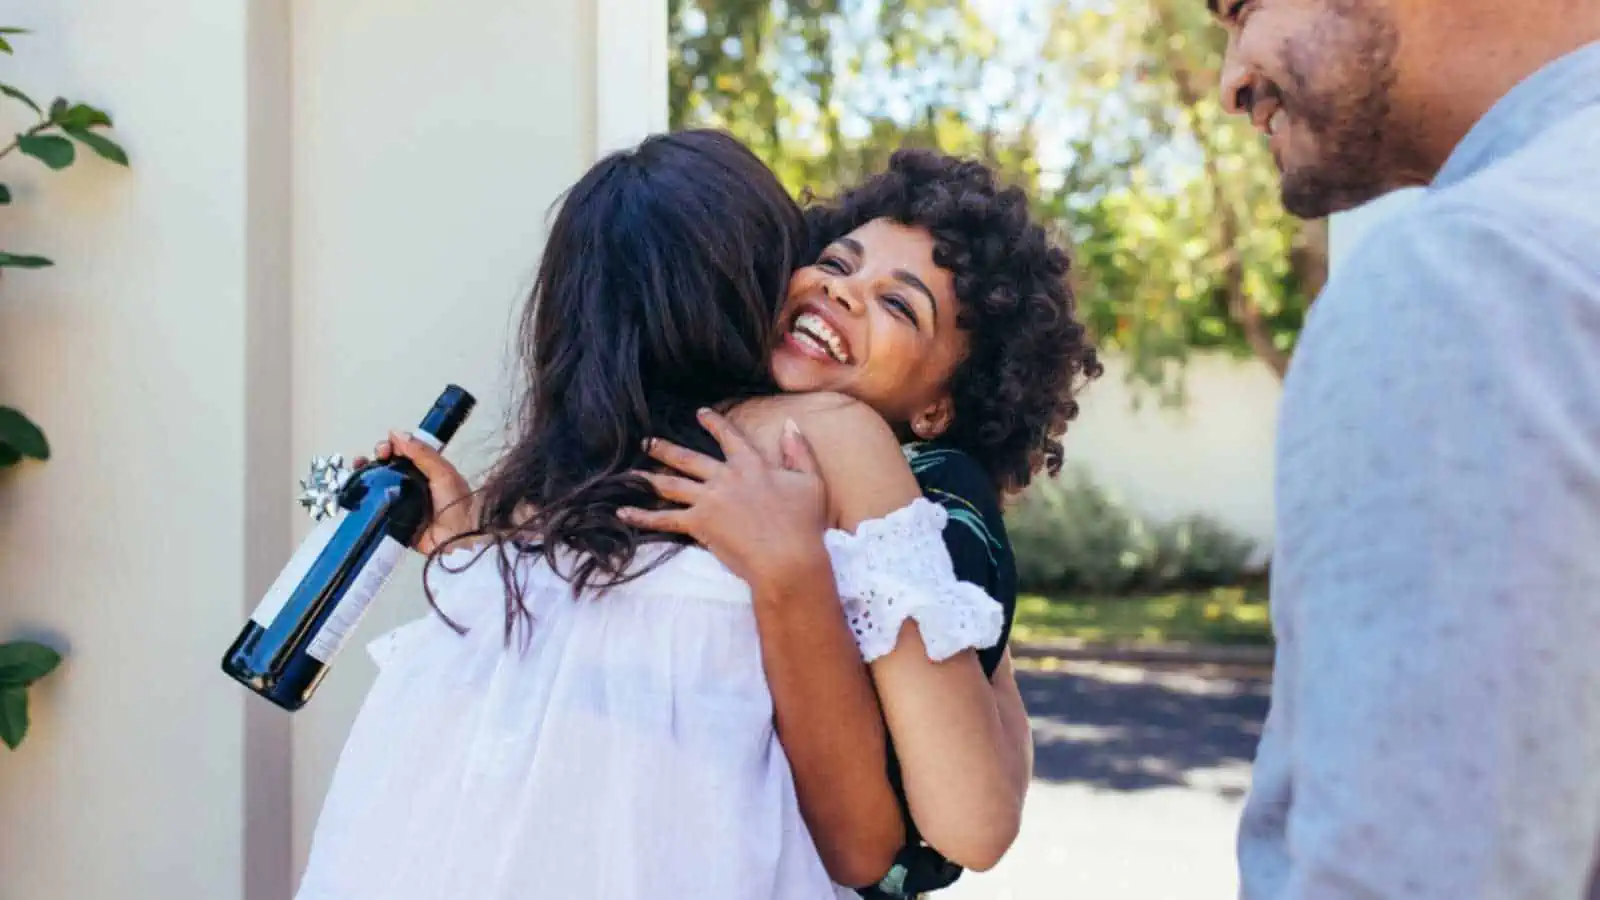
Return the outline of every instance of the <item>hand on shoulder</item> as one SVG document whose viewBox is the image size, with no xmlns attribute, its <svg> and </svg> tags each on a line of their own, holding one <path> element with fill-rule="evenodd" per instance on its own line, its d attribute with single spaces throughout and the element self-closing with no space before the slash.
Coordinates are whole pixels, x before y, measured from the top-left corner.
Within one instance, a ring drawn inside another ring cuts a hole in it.
<svg viewBox="0 0 1600 900">
<path fill-rule="evenodd" d="M 843 394 L 819 393 L 797 396 L 797 409 L 791 414 L 813 449 L 817 464 L 828 489 L 837 526 L 852 531 L 863 521 L 884 516 L 922 496 L 894 429 L 873 408 Z"/>
<path fill-rule="evenodd" d="M 785 582 L 798 573 L 814 573 L 825 561 L 822 537 L 828 525 L 826 488 L 803 438 L 794 427 L 786 427 L 781 449 L 782 463 L 765 459 L 744 429 L 728 418 L 707 409 L 699 419 L 716 440 L 725 457 L 722 461 L 662 439 L 648 439 L 645 452 L 668 470 L 634 472 L 649 484 L 661 499 L 678 507 L 655 510 L 624 508 L 617 511 L 620 519 L 636 527 L 687 535 L 718 557 L 729 570 L 753 585 Z"/>
<path fill-rule="evenodd" d="M 779 395 L 746 401 L 729 413 L 730 418 L 776 460 L 780 434 L 785 422 L 792 419 L 812 445 L 845 443 L 852 434 L 857 440 L 881 446 L 892 444 L 898 447 L 898 441 L 888 423 L 868 405 L 847 395 L 832 391 Z"/>
</svg>

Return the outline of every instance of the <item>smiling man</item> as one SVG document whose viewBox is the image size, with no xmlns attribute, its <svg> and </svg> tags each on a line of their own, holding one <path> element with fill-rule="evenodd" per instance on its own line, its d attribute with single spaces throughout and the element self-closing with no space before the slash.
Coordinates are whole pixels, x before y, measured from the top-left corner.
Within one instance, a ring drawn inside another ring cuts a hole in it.
<svg viewBox="0 0 1600 900">
<path fill-rule="evenodd" d="M 1211 8 L 1230 37 L 1220 91 L 1229 110 L 1250 117 L 1271 144 L 1288 210 L 1307 218 L 1343 211 L 1400 186 L 1426 186 L 1417 201 L 1373 227 L 1334 273 L 1309 318 L 1284 389 L 1279 429 L 1273 607 L 1279 645 L 1273 699 L 1239 836 L 1242 895 L 1250 900 L 1600 898 L 1595 872 L 1600 826 L 1600 4 L 1592 0 L 1216 0 Z"/>
</svg>

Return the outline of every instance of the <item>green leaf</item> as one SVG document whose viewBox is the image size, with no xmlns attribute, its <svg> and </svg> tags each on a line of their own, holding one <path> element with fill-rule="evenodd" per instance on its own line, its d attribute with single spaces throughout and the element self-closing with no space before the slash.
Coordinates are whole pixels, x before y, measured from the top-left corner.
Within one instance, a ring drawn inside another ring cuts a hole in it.
<svg viewBox="0 0 1600 900">
<path fill-rule="evenodd" d="M 17 27 L 0 27 L 0 35 L 9 35 L 28 34 L 32 33 L 28 29 Z"/>
<path fill-rule="evenodd" d="M 26 689 L 18 687 L 0 688 L 0 738 L 12 751 L 17 749 L 28 731 L 28 698 Z"/>
<path fill-rule="evenodd" d="M 0 690 L 15 687 L 27 687 L 55 670 L 61 661 L 61 655 L 53 649 L 42 644 L 27 641 L 0 644 Z"/>
<path fill-rule="evenodd" d="M 102 110 L 89 105 L 80 103 L 72 106 L 57 117 L 56 121 L 64 127 L 74 129 L 87 129 L 98 126 L 110 126 L 112 122 L 110 116 Z"/>
<path fill-rule="evenodd" d="M 52 101 L 49 112 L 50 121 L 59 123 L 66 114 L 68 110 L 68 103 L 65 98 L 57 97 Z"/>
<path fill-rule="evenodd" d="M 128 158 L 122 147 L 115 142 L 98 134 L 76 127 L 62 126 L 63 131 L 86 146 L 105 159 L 123 166 L 129 166 Z"/>
<path fill-rule="evenodd" d="M 0 84 L 0 93 L 18 100 L 28 106 L 37 114 L 43 115 L 43 111 L 34 100 L 20 90 L 9 85 Z"/>
<path fill-rule="evenodd" d="M 53 265 L 52 261 L 44 257 L 12 254 L 0 250 L 0 268 L 10 267 L 15 268 L 41 268 Z"/>
<path fill-rule="evenodd" d="M 25 154 L 34 157 L 53 169 L 60 170 L 70 166 L 75 158 L 74 146 L 69 139 L 53 135 L 24 135 L 18 137 L 18 149 Z"/>
<path fill-rule="evenodd" d="M 0 442 L 0 469 L 5 469 L 21 461 L 22 457 L 21 454 L 4 442 Z"/>
<path fill-rule="evenodd" d="M 11 201 L 11 195 L 8 187 L 4 184 L 0 184 L 0 205 L 8 205 Z"/>
<path fill-rule="evenodd" d="M 13 50 L 9 42 L 8 42 L 2 37 L 0 37 L 0 52 L 3 52 L 7 54 L 12 54 Z"/>
<path fill-rule="evenodd" d="M 24 456 L 42 460 L 48 459 L 50 453 L 48 443 L 42 431 L 24 415 L 14 408 L 0 406 L 0 442 L 12 448 Z"/>
</svg>

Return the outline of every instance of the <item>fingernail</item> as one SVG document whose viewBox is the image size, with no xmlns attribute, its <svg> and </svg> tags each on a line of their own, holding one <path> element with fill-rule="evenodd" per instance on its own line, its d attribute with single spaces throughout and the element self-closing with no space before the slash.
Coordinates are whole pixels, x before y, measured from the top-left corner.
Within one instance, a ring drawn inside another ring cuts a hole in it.
<svg viewBox="0 0 1600 900">
<path fill-rule="evenodd" d="M 785 420 L 784 428 L 784 432 L 791 436 L 798 437 L 801 433 L 798 424 L 791 418 Z"/>
<path fill-rule="evenodd" d="M 632 520 L 634 516 L 635 510 L 630 507 L 623 507 L 618 509 L 617 514 L 618 518 L 625 521 Z"/>
<path fill-rule="evenodd" d="M 711 409 L 707 407 L 703 407 L 697 410 L 697 416 L 701 418 L 708 418 L 712 413 Z"/>
<path fill-rule="evenodd" d="M 641 447 L 644 452 L 648 453 L 651 449 L 654 439 L 650 437 L 645 437 L 641 443 Z"/>
</svg>

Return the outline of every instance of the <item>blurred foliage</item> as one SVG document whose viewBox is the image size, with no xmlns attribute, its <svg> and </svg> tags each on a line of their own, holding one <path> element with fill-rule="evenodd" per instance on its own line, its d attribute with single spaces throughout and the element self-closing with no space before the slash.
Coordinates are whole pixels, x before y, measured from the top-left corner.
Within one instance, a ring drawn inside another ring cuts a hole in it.
<svg viewBox="0 0 1600 900">
<path fill-rule="evenodd" d="M 826 195 L 880 168 L 895 148 L 910 144 L 984 158 L 1029 192 L 1037 207 L 1074 246 L 1084 313 L 1102 347 L 1125 356 L 1132 378 L 1169 400 L 1182 400 L 1184 361 L 1196 350 L 1222 350 L 1259 358 L 1282 375 L 1309 303 L 1326 275 L 1326 224 L 1298 222 L 1280 208 L 1276 171 L 1265 145 L 1246 122 L 1223 115 L 1216 90 L 1224 40 L 1200 2 L 1186 0 L 671 0 L 671 125 L 727 128 L 769 162 L 791 189 Z"/>
<path fill-rule="evenodd" d="M 1260 574 L 1251 566 L 1256 549 L 1252 541 L 1206 516 L 1193 515 L 1166 522 L 1154 521 L 1093 479 L 1082 466 L 1068 467 L 1057 477 L 1037 479 L 1005 512 L 1006 524 L 1015 555 L 1019 584 L 1024 590 L 1046 592 L 1085 592 L 1099 594 L 1237 586 Z"/>
</svg>

